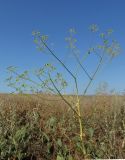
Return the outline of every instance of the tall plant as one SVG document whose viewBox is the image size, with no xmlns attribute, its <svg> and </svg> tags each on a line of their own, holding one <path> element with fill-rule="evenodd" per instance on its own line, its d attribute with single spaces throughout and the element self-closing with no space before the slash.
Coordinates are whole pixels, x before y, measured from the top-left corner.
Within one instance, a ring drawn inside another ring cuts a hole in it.
<svg viewBox="0 0 125 160">
<path fill-rule="evenodd" d="M 42 52 L 48 53 L 50 55 L 59 63 L 68 74 L 69 75 L 69 79 L 72 79 L 74 83 L 75 93 L 76 96 L 73 97 L 73 103 L 63 94 L 64 89 L 66 88 L 68 84 L 61 73 L 56 72 L 56 67 L 51 64 L 46 64 L 42 67 L 39 69 L 35 71 L 35 75 L 38 80 L 33 80 L 31 76 L 27 70 L 22 73 L 20 75 L 16 68 L 12 66 L 7 68 L 10 74 L 10 75 L 7 80 L 9 86 L 14 88 L 17 92 L 23 92 L 28 90 L 34 93 L 38 92 L 36 91 L 45 93 L 45 92 L 54 94 L 60 96 L 62 100 L 66 103 L 73 112 L 77 118 L 79 123 L 79 129 L 80 127 L 79 135 L 83 149 L 83 152 L 85 156 L 84 141 L 84 127 L 82 121 L 81 109 L 80 102 L 80 98 L 79 96 L 80 92 L 78 79 L 78 75 L 79 71 L 81 71 L 85 73 L 88 78 L 88 82 L 82 94 L 86 96 L 87 92 L 101 67 L 107 59 L 110 60 L 116 56 L 120 53 L 120 48 L 119 44 L 115 40 L 111 38 L 113 32 L 114 31 L 110 29 L 105 32 L 101 33 L 97 25 L 93 24 L 89 28 L 92 33 L 96 33 L 99 36 L 100 40 L 97 44 L 93 45 L 86 51 L 84 55 L 80 56 L 78 47 L 76 46 L 77 39 L 75 38 L 76 32 L 73 28 L 69 30 L 69 35 L 66 39 L 67 44 L 68 42 L 68 47 L 77 64 L 76 71 L 73 70 L 75 69 L 70 69 L 57 54 L 49 47 L 48 40 L 48 36 L 44 35 L 41 35 L 41 33 L 36 31 L 33 32 L 34 41 L 37 46 L 38 49 Z M 95 55 L 98 59 L 97 65 L 94 71 L 91 75 L 86 68 L 85 69 L 84 63 L 91 54 Z"/>
</svg>

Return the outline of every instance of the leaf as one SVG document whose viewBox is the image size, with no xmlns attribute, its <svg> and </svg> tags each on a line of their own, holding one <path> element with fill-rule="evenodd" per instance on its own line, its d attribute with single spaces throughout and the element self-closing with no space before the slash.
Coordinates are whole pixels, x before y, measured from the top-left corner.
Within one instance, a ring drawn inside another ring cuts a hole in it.
<svg viewBox="0 0 125 160">
<path fill-rule="evenodd" d="M 101 33 L 100 36 L 101 38 L 105 38 L 105 34 L 103 33 Z"/>
<path fill-rule="evenodd" d="M 57 142 L 58 146 L 61 147 L 62 147 L 62 143 L 61 139 L 58 139 Z"/>
<path fill-rule="evenodd" d="M 108 29 L 107 31 L 108 35 L 112 34 L 113 32 L 113 30 L 112 29 Z"/>
<path fill-rule="evenodd" d="M 100 29 L 99 28 L 96 24 L 92 24 L 91 26 L 90 24 L 89 30 L 92 32 L 96 32 Z"/>
<path fill-rule="evenodd" d="M 49 139 L 48 135 L 44 132 L 43 131 L 43 135 L 48 142 L 49 142 Z"/>
<path fill-rule="evenodd" d="M 48 35 L 42 35 L 41 38 L 42 41 L 44 41 L 48 40 Z"/>
<path fill-rule="evenodd" d="M 48 125 L 51 127 L 54 127 L 56 125 L 57 119 L 55 117 L 51 117 L 48 121 Z"/>
<path fill-rule="evenodd" d="M 38 40 L 36 39 L 34 39 L 34 43 L 37 44 L 38 42 Z"/>
<path fill-rule="evenodd" d="M 88 130 L 90 138 L 92 138 L 94 133 L 94 129 L 93 128 L 89 128 Z"/>
<path fill-rule="evenodd" d="M 11 66 L 10 65 L 7 69 L 10 73 L 13 72 L 15 72 L 17 69 L 17 67 Z"/>
<path fill-rule="evenodd" d="M 73 160 L 73 158 L 70 154 L 68 157 L 68 160 Z"/>
<path fill-rule="evenodd" d="M 56 160 L 66 160 L 61 156 L 57 155 L 57 156 Z"/>
<path fill-rule="evenodd" d="M 25 139 L 27 134 L 27 130 L 26 127 L 22 127 L 21 129 L 17 130 L 14 136 L 14 139 L 13 140 L 18 142 Z"/>
</svg>

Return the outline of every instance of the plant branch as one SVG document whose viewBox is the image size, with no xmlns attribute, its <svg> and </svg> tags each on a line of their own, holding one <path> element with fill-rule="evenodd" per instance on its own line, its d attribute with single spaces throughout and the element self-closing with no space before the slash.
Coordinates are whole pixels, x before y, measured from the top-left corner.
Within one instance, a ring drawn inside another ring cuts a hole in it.
<svg viewBox="0 0 125 160">
<path fill-rule="evenodd" d="M 94 78 L 99 70 L 101 66 L 103 61 L 104 53 L 103 53 L 102 57 L 101 57 L 96 69 L 94 73 L 93 74 L 92 78 L 89 82 L 84 91 L 83 95 L 85 95 L 87 93 L 88 89 L 89 88 L 91 84 L 94 79 Z"/>
<path fill-rule="evenodd" d="M 43 83 L 43 85 L 44 83 L 46 88 L 56 94 L 56 93 L 53 88 L 50 87 L 46 84 L 45 83 L 42 79 L 41 78 L 41 77 L 37 75 L 37 78 Z"/>
<path fill-rule="evenodd" d="M 78 117 L 80 117 L 76 110 L 72 107 L 72 106 L 64 97 L 61 93 L 56 86 L 49 73 L 48 72 L 50 80 L 52 84 L 60 96 L 64 101 L 72 110 Z"/>
<path fill-rule="evenodd" d="M 41 40 L 44 45 L 48 50 L 54 57 L 67 71 L 73 78 L 73 79 L 77 79 L 76 78 L 73 74 L 67 67 L 55 54 L 48 46 L 43 40 Z"/>
<path fill-rule="evenodd" d="M 80 60 L 77 55 L 73 52 L 73 54 L 76 60 L 82 69 L 90 80 L 93 79 L 91 77 L 85 68 L 82 64 Z"/>
</svg>

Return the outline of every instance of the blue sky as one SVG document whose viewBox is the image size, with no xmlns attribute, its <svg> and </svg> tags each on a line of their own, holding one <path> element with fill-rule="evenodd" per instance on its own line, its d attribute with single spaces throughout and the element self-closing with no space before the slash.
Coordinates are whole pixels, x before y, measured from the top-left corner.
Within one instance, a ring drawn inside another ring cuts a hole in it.
<svg viewBox="0 0 125 160">
<path fill-rule="evenodd" d="M 63 57 L 63 53 L 67 53 L 66 48 L 65 38 L 67 35 L 67 30 L 72 27 L 76 28 L 78 35 L 78 45 L 80 49 L 84 52 L 91 41 L 91 36 L 88 30 L 89 25 L 94 24 L 98 24 L 102 31 L 111 28 L 115 31 L 113 35 L 118 41 L 120 43 L 122 50 L 121 55 L 114 59 L 110 65 L 104 67 L 98 75 L 89 92 L 92 93 L 93 91 L 99 83 L 105 81 L 109 84 L 110 88 L 114 88 L 118 91 L 122 91 L 125 87 L 125 51 L 125 18 L 124 14 L 125 6 L 125 0 L 10 0 L 12 1 L 5 0 L 1 0 L 0 3 L 0 73 L 1 77 L 0 82 L 0 92 L 6 92 L 11 91 L 4 82 L 7 76 L 6 68 L 11 65 L 17 66 L 22 72 L 25 68 L 30 70 L 41 66 L 45 63 L 51 61 L 51 57 L 45 55 L 38 52 L 34 43 L 33 44 L 32 30 L 38 30 L 45 34 L 49 35 L 50 42 L 54 43 L 53 47 L 56 52 L 58 56 Z M 88 64 L 90 69 L 95 64 L 91 58 Z M 68 63 L 71 68 L 75 65 L 71 59 Z M 83 86 L 86 84 L 87 78 L 83 75 L 83 80 L 85 80 L 85 84 L 83 81 Z"/>
</svg>

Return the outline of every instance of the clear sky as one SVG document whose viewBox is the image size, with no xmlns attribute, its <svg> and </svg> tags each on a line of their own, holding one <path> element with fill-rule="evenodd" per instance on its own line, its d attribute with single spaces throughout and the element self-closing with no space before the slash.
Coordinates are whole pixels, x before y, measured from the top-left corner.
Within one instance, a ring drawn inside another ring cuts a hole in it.
<svg viewBox="0 0 125 160">
<path fill-rule="evenodd" d="M 118 91 L 122 91 L 125 87 L 125 23 L 125 0 L 10 0 L 0 0 L 0 76 L 1 74 L 0 83 L 0 91 L 3 92 L 11 91 L 4 82 L 7 76 L 6 72 L 6 68 L 11 65 L 17 66 L 20 70 L 37 68 L 41 66 L 46 62 L 50 61 L 50 57 L 49 57 L 38 52 L 34 43 L 33 44 L 32 30 L 38 30 L 45 34 L 49 35 L 50 40 L 54 45 L 53 47 L 59 56 L 62 56 L 66 51 L 66 47 L 65 38 L 67 34 L 67 30 L 72 27 L 75 27 L 78 32 L 78 44 L 83 53 L 90 41 L 90 35 L 88 31 L 89 24 L 98 24 L 102 31 L 111 28 L 115 31 L 113 36 L 118 40 L 121 46 L 122 50 L 121 55 L 114 59 L 111 64 L 103 68 L 103 71 L 99 73 L 96 80 L 93 84 L 92 90 L 90 92 L 95 89 L 98 83 L 105 81 L 109 83 L 110 88 L 114 88 Z M 91 66 L 90 69 L 94 64 L 93 59 L 90 59 L 89 65 Z M 71 60 L 67 63 L 70 64 Z M 84 80 L 85 75 L 83 75 Z M 70 65 L 73 67 L 73 64 Z"/>
</svg>

